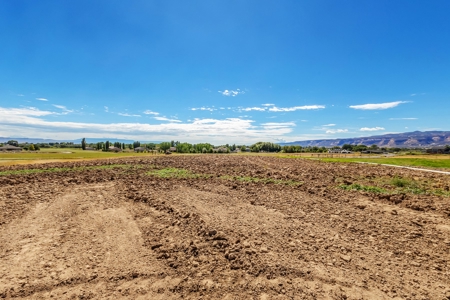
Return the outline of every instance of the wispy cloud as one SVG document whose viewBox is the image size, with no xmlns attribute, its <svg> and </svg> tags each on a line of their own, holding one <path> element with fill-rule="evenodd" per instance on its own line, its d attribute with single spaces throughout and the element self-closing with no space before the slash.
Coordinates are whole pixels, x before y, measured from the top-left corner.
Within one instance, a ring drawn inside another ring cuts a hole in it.
<svg viewBox="0 0 450 300">
<path fill-rule="evenodd" d="M 323 109 L 326 107 L 323 105 L 306 105 L 304 106 L 297 106 L 291 107 L 281 108 L 274 106 L 270 107 L 269 110 L 269 111 L 274 112 L 288 112 L 300 110 L 314 110 Z"/>
<path fill-rule="evenodd" d="M 117 113 L 118 115 L 128 117 L 141 117 L 141 115 L 134 114 L 122 113 Z"/>
<path fill-rule="evenodd" d="M 253 143 L 259 141 L 263 135 L 267 141 L 275 141 L 280 138 L 285 138 L 284 135 L 291 133 L 296 124 L 292 122 L 278 123 L 264 123 L 259 125 L 250 119 L 235 118 L 217 119 L 210 118 L 204 119 L 196 119 L 186 122 L 179 121 L 167 122 L 166 117 L 161 124 L 152 124 L 135 122 L 109 123 L 88 123 L 80 122 L 50 121 L 43 118 L 48 115 L 59 115 L 49 111 L 41 111 L 36 108 L 0 108 L 0 136 L 32 136 L 37 138 L 74 139 L 80 136 L 88 136 L 94 138 L 107 138 L 112 137 L 142 140 L 150 138 L 156 140 L 171 140 L 176 139 L 194 143 L 207 141 L 215 144 L 234 143 Z"/>
<path fill-rule="evenodd" d="M 196 110 L 205 111 L 212 111 L 210 112 L 217 110 L 216 108 L 210 107 L 200 107 L 198 108 L 191 108 L 192 111 L 198 111 Z"/>
<path fill-rule="evenodd" d="M 364 128 L 360 128 L 360 131 L 383 131 L 386 129 L 383 127 L 371 127 L 373 128 L 366 127 L 362 127 Z"/>
<path fill-rule="evenodd" d="M 266 111 L 266 108 L 260 107 L 250 107 L 246 108 L 240 108 L 241 111 Z"/>
<path fill-rule="evenodd" d="M 172 119 L 164 117 L 154 117 L 154 119 L 161 121 L 165 121 L 172 122 L 181 123 L 181 121 L 176 119 Z"/>
<path fill-rule="evenodd" d="M 231 90 L 227 90 L 227 89 L 223 91 L 217 91 L 220 93 L 225 96 L 230 96 L 234 97 L 240 94 L 245 94 L 245 91 L 239 90 L 241 89 Z"/>
<path fill-rule="evenodd" d="M 57 108 L 62 110 L 65 114 L 70 113 L 74 112 L 72 111 L 74 110 L 70 110 L 66 108 L 68 107 L 61 105 L 57 105 L 53 104 L 53 106 Z"/>
<path fill-rule="evenodd" d="M 23 94 L 17 94 L 17 96 L 22 97 L 25 95 Z"/>
<path fill-rule="evenodd" d="M 337 125 L 335 124 L 329 124 L 325 125 L 321 125 L 324 127 L 332 127 Z"/>
<path fill-rule="evenodd" d="M 330 129 L 325 131 L 327 132 L 325 133 L 329 134 L 344 133 L 348 132 L 348 129 Z"/>
<path fill-rule="evenodd" d="M 391 118 L 388 120 L 418 120 L 418 118 Z"/>
<path fill-rule="evenodd" d="M 155 115 L 155 116 L 160 114 L 157 112 L 156 112 L 149 110 L 145 110 L 143 113 L 147 115 Z"/>
<path fill-rule="evenodd" d="M 11 118 L 13 116 L 27 116 L 40 117 L 55 114 L 54 112 L 48 111 L 43 111 L 33 107 L 15 108 L 1 108 L 0 106 L 0 116 L 7 118 Z"/>
<path fill-rule="evenodd" d="M 104 106 L 104 110 L 105 112 L 109 112 L 109 108 L 106 106 Z"/>
<path fill-rule="evenodd" d="M 350 108 L 360 110 L 381 110 L 388 109 L 396 107 L 401 104 L 406 103 L 408 103 L 408 101 L 394 101 L 396 102 L 392 102 L 373 104 L 353 105 L 350 106 Z"/>
<path fill-rule="evenodd" d="M 48 101 L 48 99 L 44 98 L 36 98 L 36 100 L 43 101 Z M 22 96 L 23 96 L 23 95 L 22 94 Z"/>
<path fill-rule="evenodd" d="M 262 104 L 262 106 L 267 107 L 271 106 L 275 106 L 275 104 L 267 103 L 266 104 Z"/>
<path fill-rule="evenodd" d="M 297 125 L 293 122 L 279 122 L 281 123 L 273 122 L 267 122 L 269 123 L 264 123 L 260 125 L 265 129 L 276 129 L 291 128 L 296 126 Z"/>
</svg>

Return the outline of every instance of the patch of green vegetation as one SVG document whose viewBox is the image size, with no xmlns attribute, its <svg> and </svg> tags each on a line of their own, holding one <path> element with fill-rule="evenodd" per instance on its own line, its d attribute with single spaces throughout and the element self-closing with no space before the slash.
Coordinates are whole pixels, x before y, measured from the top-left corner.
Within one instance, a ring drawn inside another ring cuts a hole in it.
<svg viewBox="0 0 450 300">
<path fill-rule="evenodd" d="M 363 191 L 380 194 L 385 194 L 389 192 L 385 189 L 379 187 L 373 186 L 367 186 L 356 183 L 350 185 L 344 184 L 339 185 L 339 187 L 345 190 L 350 190 Z"/>
<path fill-rule="evenodd" d="M 390 182 L 391 185 L 401 188 L 417 188 L 419 184 L 414 181 L 409 179 L 398 177 L 394 177 Z"/>
<path fill-rule="evenodd" d="M 197 174 L 193 173 L 188 170 L 175 168 L 166 168 L 164 169 L 156 170 L 145 173 L 148 175 L 156 176 L 162 178 L 206 178 L 211 177 L 211 175 L 203 174 Z"/>
<path fill-rule="evenodd" d="M 117 168 L 126 169 L 130 169 L 134 167 L 138 168 L 142 166 L 138 165 L 129 165 L 114 164 L 110 165 L 93 166 L 81 167 L 77 167 L 73 168 L 69 167 L 59 168 L 54 168 L 42 169 L 44 168 L 36 169 L 30 169 L 16 170 L 4 171 L 0 172 L 0 176 L 15 175 L 22 175 L 38 173 L 50 173 L 54 172 L 77 171 L 91 170 L 100 169 L 113 169 Z"/>
<path fill-rule="evenodd" d="M 153 153 L 137 153 L 133 151 L 126 151 L 117 153 L 113 152 L 93 151 L 85 151 L 78 148 L 42 148 L 40 151 L 34 152 L 23 151 L 19 153 L 0 153 L 0 161 L 5 160 L 12 160 L 16 161 L 25 160 L 51 160 L 60 159 L 64 160 L 81 159 L 93 159 L 110 158 L 123 157 L 146 156 L 153 156 Z"/>
<path fill-rule="evenodd" d="M 427 158 L 410 158 L 396 157 L 394 158 L 320 158 L 321 161 L 332 162 L 364 162 L 380 164 L 386 164 L 402 166 L 415 167 L 437 168 L 444 169 L 450 169 L 450 159 L 442 158 L 437 159 Z"/>
<path fill-rule="evenodd" d="M 214 177 L 214 175 L 208 174 L 196 174 L 184 169 L 170 168 L 166 168 L 164 169 L 156 170 L 145 173 L 148 175 L 155 176 L 162 178 L 209 178 Z M 233 176 L 225 175 L 218 178 L 225 180 L 237 181 L 246 182 L 265 183 L 269 183 L 289 185 L 301 185 L 302 183 L 297 181 L 289 180 L 284 180 L 268 178 L 261 178 L 245 176 Z"/>
</svg>

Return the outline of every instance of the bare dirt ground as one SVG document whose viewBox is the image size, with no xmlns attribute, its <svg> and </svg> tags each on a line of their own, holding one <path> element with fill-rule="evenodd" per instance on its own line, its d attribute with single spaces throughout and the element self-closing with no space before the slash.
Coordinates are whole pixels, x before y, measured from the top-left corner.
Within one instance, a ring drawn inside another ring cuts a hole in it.
<svg viewBox="0 0 450 300">
<path fill-rule="evenodd" d="M 381 178 L 400 177 L 427 183 L 444 191 L 450 187 L 450 176 L 380 166 L 328 163 L 314 161 L 268 157 L 200 155 L 150 158 L 132 158 L 38 165 L 2 167 L 0 179 L 0 298 L 41 299 L 369 299 L 450 299 L 450 198 L 440 195 L 417 195 L 410 193 L 390 195 L 340 189 L 339 183 L 369 182 Z M 189 170 L 188 176 L 162 177 L 150 173 L 167 168 Z M 27 174 L 26 170 L 38 168 L 49 172 Z"/>
</svg>

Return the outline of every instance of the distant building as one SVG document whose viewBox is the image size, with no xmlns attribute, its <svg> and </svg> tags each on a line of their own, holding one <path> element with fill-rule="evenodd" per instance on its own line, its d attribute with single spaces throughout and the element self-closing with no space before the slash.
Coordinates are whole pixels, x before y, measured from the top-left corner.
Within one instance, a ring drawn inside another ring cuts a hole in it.
<svg viewBox="0 0 450 300">
<path fill-rule="evenodd" d="M 5 145 L 1 147 L 0 146 L 0 151 L 22 151 L 22 149 L 23 148 L 14 146 L 7 144 Z"/>
<path fill-rule="evenodd" d="M 171 152 L 177 152 L 177 151 L 176 147 L 170 147 L 169 150 Z"/>
<path fill-rule="evenodd" d="M 147 148 L 143 147 L 138 147 L 134 148 L 134 151 L 137 152 L 143 152 L 147 151 Z"/>
<path fill-rule="evenodd" d="M 332 149 L 328 150 L 328 153 L 345 154 L 351 154 L 352 152 L 353 151 L 338 149 Z"/>
<path fill-rule="evenodd" d="M 122 149 L 120 148 L 111 146 L 111 147 L 108 148 L 108 151 L 113 152 L 117 152 L 115 153 L 119 152 L 122 152 Z"/>
<path fill-rule="evenodd" d="M 434 154 L 443 154 L 450 153 L 449 148 L 445 146 L 436 146 L 426 150 L 427 153 Z"/>
<path fill-rule="evenodd" d="M 91 147 L 86 147 L 85 150 L 93 151 L 97 150 L 95 148 Z"/>
</svg>

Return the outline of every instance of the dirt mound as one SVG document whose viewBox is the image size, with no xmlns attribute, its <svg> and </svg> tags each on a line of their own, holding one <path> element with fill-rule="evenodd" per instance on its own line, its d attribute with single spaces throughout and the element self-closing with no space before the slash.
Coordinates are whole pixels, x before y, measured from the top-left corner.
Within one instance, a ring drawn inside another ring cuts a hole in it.
<svg viewBox="0 0 450 300">
<path fill-rule="evenodd" d="M 450 299 L 450 200 L 445 190 L 450 184 L 449 176 L 382 167 L 353 164 L 335 164 L 304 160 L 257 157 L 200 155 L 125 159 L 8 167 L 0 167 L 0 298 L 59 299 L 405 299 Z"/>
</svg>

